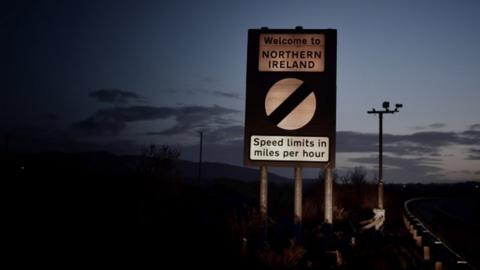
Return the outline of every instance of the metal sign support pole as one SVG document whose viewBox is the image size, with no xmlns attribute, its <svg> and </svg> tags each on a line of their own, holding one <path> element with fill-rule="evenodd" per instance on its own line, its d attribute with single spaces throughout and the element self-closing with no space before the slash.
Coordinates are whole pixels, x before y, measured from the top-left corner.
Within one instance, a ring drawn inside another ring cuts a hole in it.
<svg viewBox="0 0 480 270">
<path fill-rule="evenodd" d="M 302 241 L 302 167 L 296 166 L 295 165 L 294 172 L 294 230 L 294 234 L 297 241 L 301 243 Z"/>
<path fill-rule="evenodd" d="M 325 169 L 324 191 L 324 218 L 325 223 L 330 224 L 332 224 L 333 220 L 333 187 L 332 170 L 330 166 L 327 166 Z"/>
<path fill-rule="evenodd" d="M 260 205 L 259 205 L 261 221 L 264 227 L 263 241 L 266 242 L 268 238 L 268 175 L 267 166 L 261 164 L 260 169 Z"/>
<path fill-rule="evenodd" d="M 294 197 L 295 195 L 294 204 L 294 223 L 297 224 L 301 224 L 302 220 L 302 168 L 297 166 L 296 166 L 294 170 L 295 179 L 294 188 Z"/>
<path fill-rule="evenodd" d="M 260 168 L 260 214 L 262 218 L 262 220 L 266 220 L 268 215 L 268 177 L 267 166 L 263 165 Z"/>
</svg>

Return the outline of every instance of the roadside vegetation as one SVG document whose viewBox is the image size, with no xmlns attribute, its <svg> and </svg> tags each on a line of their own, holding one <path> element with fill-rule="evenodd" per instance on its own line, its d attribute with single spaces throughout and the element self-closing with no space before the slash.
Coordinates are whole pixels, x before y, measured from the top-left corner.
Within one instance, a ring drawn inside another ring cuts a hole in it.
<svg viewBox="0 0 480 270">
<path fill-rule="evenodd" d="M 34 225 L 41 233 L 26 234 L 31 239 L 39 238 L 55 242 L 61 239 L 62 245 L 57 246 L 59 254 L 77 256 L 86 253 L 77 243 L 89 246 L 87 254 L 103 254 L 104 250 L 115 251 L 114 260 L 122 261 L 134 254 L 140 255 L 138 261 L 159 267 L 172 264 L 178 268 L 194 266 L 198 267 L 230 269 L 372 269 L 410 269 L 420 267 L 402 224 L 403 201 L 413 197 L 471 194 L 474 183 L 385 185 L 387 217 L 385 227 L 381 232 L 359 232 L 358 222 L 370 218 L 377 201 L 375 179 L 368 179 L 365 168 L 357 167 L 342 176 L 334 175 L 334 226 L 323 225 L 323 175 L 304 185 L 303 223 L 300 229 L 293 224 L 293 184 L 269 183 L 269 217 L 267 221 L 262 220 L 258 212 L 258 181 L 248 182 L 239 180 L 239 174 L 227 179 L 211 179 L 208 185 L 184 180 L 175 165 L 181 153 L 170 146 L 152 146 L 142 149 L 141 155 L 133 157 L 119 157 L 106 153 L 85 154 L 47 153 L 4 157 L 5 174 L 11 181 L 9 201 L 15 220 L 24 227 Z M 89 255 L 82 255 L 86 261 Z"/>
</svg>

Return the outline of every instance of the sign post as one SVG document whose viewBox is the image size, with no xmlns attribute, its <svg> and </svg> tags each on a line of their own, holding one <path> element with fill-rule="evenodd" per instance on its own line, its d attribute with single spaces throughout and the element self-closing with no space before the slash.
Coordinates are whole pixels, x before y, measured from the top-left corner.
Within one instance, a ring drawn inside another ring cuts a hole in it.
<svg viewBox="0 0 480 270">
<path fill-rule="evenodd" d="M 302 168 L 300 167 L 295 167 L 294 170 L 294 223 L 297 224 L 301 224 L 302 220 Z"/>
<path fill-rule="evenodd" d="M 260 167 L 260 213 L 262 220 L 267 220 L 268 202 L 268 176 L 267 167 L 263 165 L 261 166 Z"/>
<path fill-rule="evenodd" d="M 302 235 L 301 231 L 302 225 L 302 201 L 303 203 L 302 194 L 302 167 L 298 166 L 294 167 L 294 234 L 298 242 L 302 241 Z"/>
<path fill-rule="evenodd" d="M 298 27 L 294 29 L 249 29 L 248 34 L 246 107 L 245 112 L 244 165 L 261 167 L 260 199 L 261 213 L 267 215 L 266 175 L 266 166 L 295 167 L 295 195 L 294 218 L 295 224 L 301 224 L 302 216 L 302 167 L 313 167 L 326 169 L 326 176 L 331 175 L 331 171 L 335 166 L 336 99 L 336 65 L 337 33 L 335 29 L 305 29 Z M 331 201 L 324 210 L 331 212 Z M 331 213 L 326 214 L 326 221 L 331 221 Z M 330 184 L 328 193 L 332 194 Z"/>
<path fill-rule="evenodd" d="M 332 224 L 333 222 L 333 187 L 332 170 L 330 167 L 326 167 L 328 168 L 325 168 L 324 179 L 324 222 L 328 224 Z"/>
<path fill-rule="evenodd" d="M 263 166 L 260 166 L 260 201 L 259 199 L 260 205 L 260 213 L 261 221 L 264 227 L 264 241 L 268 240 L 267 239 L 268 221 L 268 173 L 267 168 L 265 165 L 261 165 Z"/>
</svg>

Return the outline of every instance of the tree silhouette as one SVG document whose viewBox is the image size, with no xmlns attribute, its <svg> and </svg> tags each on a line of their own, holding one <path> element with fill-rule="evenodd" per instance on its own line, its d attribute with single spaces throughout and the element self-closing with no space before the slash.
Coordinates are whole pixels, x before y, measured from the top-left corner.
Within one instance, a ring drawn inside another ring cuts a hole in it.
<svg viewBox="0 0 480 270">
<path fill-rule="evenodd" d="M 150 147 L 146 147 L 142 148 L 141 153 L 142 153 L 139 166 L 139 171 L 141 175 L 146 176 L 151 176 L 165 178 L 169 178 L 174 176 L 175 172 L 174 164 L 176 160 L 180 157 L 180 152 L 178 149 L 165 145 L 158 147 L 153 143 Z"/>
</svg>

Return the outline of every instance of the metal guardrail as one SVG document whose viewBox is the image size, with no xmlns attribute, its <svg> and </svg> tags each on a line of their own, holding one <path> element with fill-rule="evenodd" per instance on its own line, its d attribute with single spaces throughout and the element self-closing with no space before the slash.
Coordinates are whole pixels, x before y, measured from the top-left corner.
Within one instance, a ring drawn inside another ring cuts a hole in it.
<svg viewBox="0 0 480 270">
<path fill-rule="evenodd" d="M 416 198 L 408 200 L 404 203 L 404 213 L 403 218 L 405 226 L 412 236 L 417 247 L 423 255 L 423 259 L 429 269 L 442 270 L 447 269 L 476 270 L 473 266 L 458 254 L 455 252 L 442 241 L 423 224 L 420 219 L 412 214 L 408 207 L 411 202 L 428 199 L 434 199 L 431 197 L 426 197 L 424 198 Z"/>
</svg>

